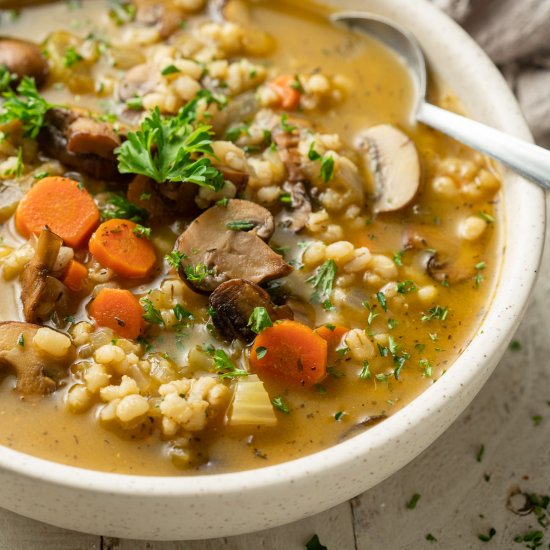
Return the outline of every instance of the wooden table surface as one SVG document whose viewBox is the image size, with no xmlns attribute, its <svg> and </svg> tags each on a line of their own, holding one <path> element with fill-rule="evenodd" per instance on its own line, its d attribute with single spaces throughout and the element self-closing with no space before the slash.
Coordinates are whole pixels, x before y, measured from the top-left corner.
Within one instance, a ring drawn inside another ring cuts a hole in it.
<svg viewBox="0 0 550 550">
<path fill-rule="evenodd" d="M 547 248 L 533 298 L 516 337 L 522 349 L 508 351 L 494 374 L 471 405 L 442 437 L 410 464 L 381 484 L 352 500 L 321 514 L 286 526 L 242 536 L 204 541 L 162 543 L 124 540 L 81 534 L 49 526 L 0 509 L 0 550 L 63 550 L 67 549 L 136 550 L 303 550 L 308 539 L 315 533 L 329 550 L 411 550 L 434 549 L 457 550 L 493 548 L 519 550 L 528 546 L 513 541 L 517 537 L 539 529 L 545 537 L 543 548 L 549 548 L 550 536 L 538 523 L 533 513 L 523 516 L 514 515 L 507 507 L 508 497 L 518 486 L 522 491 L 544 495 L 550 493 L 550 343 L 548 327 L 550 319 L 550 252 Z M 478 535 L 487 535 L 492 528 L 497 532 L 489 543 L 480 540 Z M 406 505 L 417 492 L 420 496 L 415 508 L 410 510 Z M 427 534 L 438 540 L 426 540 Z"/>
</svg>

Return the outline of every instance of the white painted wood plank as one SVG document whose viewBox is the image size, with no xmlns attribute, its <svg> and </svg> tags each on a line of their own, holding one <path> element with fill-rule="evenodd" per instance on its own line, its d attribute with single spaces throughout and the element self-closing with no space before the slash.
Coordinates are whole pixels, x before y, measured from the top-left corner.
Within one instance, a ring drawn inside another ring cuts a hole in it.
<svg viewBox="0 0 550 550">
<path fill-rule="evenodd" d="M 159 542 L 159 543 L 127 540 L 105 539 L 103 550 L 236 550 L 304 550 L 305 544 L 313 534 L 318 534 L 321 542 L 330 550 L 355 550 L 351 511 L 349 503 L 345 503 L 328 511 L 292 524 L 247 535 L 202 541 Z"/>
<path fill-rule="evenodd" d="M 0 550 L 100 550 L 101 544 L 99 536 L 87 535 L 50 526 L 43 523 L 28 519 L 0 508 Z"/>
</svg>

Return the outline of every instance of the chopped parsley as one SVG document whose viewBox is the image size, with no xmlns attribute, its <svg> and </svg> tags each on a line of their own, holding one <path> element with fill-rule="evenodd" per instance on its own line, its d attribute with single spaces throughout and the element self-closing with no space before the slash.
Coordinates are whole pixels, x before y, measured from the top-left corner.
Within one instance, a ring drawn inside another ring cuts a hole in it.
<svg viewBox="0 0 550 550">
<path fill-rule="evenodd" d="M 297 127 L 288 123 L 288 115 L 285 113 L 281 115 L 281 127 L 283 131 L 288 133 L 292 133 Z"/>
<path fill-rule="evenodd" d="M 248 325 L 254 333 L 259 334 L 264 330 L 269 327 L 273 325 L 272 321 L 265 307 L 255 307 L 252 313 L 249 318 L 247 327 Z"/>
<path fill-rule="evenodd" d="M 180 252 L 176 250 L 174 250 L 169 253 L 170 254 L 165 255 L 165 259 L 169 265 L 177 270 L 179 269 L 182 260 L 186 258 L 188 256 L 184 253 L 180 253 Z"/>
<path fill-rule="evenodd" d="M 396 266 L 401 266 L 403 265 L 402 259 L 405 251 L 403 250 L 398 250 L 393 256 L 393 260 Z"/>
<path fill-rule="evenodd" d="M 486 223 L 491 224 L 495 222 L 495 218 L 491 215 L 483 211 L 479 211 L 481 212 L 478 212 L 478 217 L 479 217 L 485 221 Z"/>
<path fill-rule="evenodd" d="M 235 231 L 249 231 L 255 227 L 256 225 L 254 222 L 245 220 L 237 220 L 231 221 L 226 223 L 226 228 Z"/>
<path fill-rule="evenodd" d="M 133 228 L 132 232 L 139 238 L 145 238 L 150 239 L 151 235 L 151 228 L 145 227 L 137 223 L 136 227 Z"/>
<path fill-rule="evenodd" d="M 173 309 L 174 315 L 178 324 L 177 327 L 181 327 L 187 325 L 189 321 L 194 321 L 194 316 L 191 312 L 187 310 L 180 304 L 176 304 Z"/>
<path fill-rule="evenodd" d="M 419 364 L 423 371 L 422 376 L 426 378 L 428 378 L 432 377 L 432 366 L 429 361 L 428 359 L 421 359 L 419 360 Z"/>
<path fill-rule="evenodd" d="M 416 291 L 417 287 L 416 286 L 412 280 L 408 280 L 401 282 L 397 282 L 397 292 L 401 294 L 405 294 Z"/>
<path fill-rule="evenodd" d="M 307 550 L 328 550 L 326 546 L 325 546 L 321 543 L 317 534 L 314 534 L 308 542 L 306 543 L 305 548 Z"/>
<path fill-rule="evenodd" d="M 274 407 L 280 411 L 288 415 L 290 411 L 287 404 L 282 396 L 276 396 L 278 397 L 273 398 L 271 402 Z"/>
<path fill-rule="evenodd" d="M 478 539 L 483 542 L 488 542 L 495 536 L 496 532 L 495 528 L 490 528 L 489 532 L 486 534 L 482 534 L 478 535 Z"/>
<path fill-rule="evenodd" d="M 149 298 L 141 299 L 141 304 L 144 311 L 143 316 L 142 314 L 143 319 L 152 324 L 163 325 L 164 323 L 160 310 L 155 307 L 152 302 Z"/>
<path fill-rule="evenodd" d="M 200 285 L 204 280 L 207 276 L 211 276 L 215 274 L 215 268 L 208 268 L 203 264 L 197 264 L 195 265 L 187 265 L 184 270 L 186 278 L 191 282 Z"/>
<path fill-rule="evenodd" d="M 106 201 L 106 205 L 101 210 L 101 216 L 103 220 L 110 219 L 126 219 L 137 224 L 141 224 L 146 222 L 149 215 L 147 211 L 128 200 L 124 195 L 114 194 Z"/>
<path fill-rule="evenodd" d="M 307 282 L 313 286 L 315 290 L 311 297 L 312 300 L 316 303 L 322 303 L 326 310 L 325 305 L 330 305 L 329 298 L 332 291 L 337 271 L 337 266 L 334 260 L 331 259 L 326 261 L 320 266 L 317 269 L 315 274 L 307 279 Z"/>
<path fill-rule="evenodd" d="M 215 202 L 217 206 L 225 207 L 228 205 L 229 199 L 228 197 L 224 197 Z"/>
<path fill-rule="evenodd" d="M 225 139 L 229 141 L 235 142 L 243 135 L 248 134 L 249 126 L 245 124 L 239 124 L 241 125 L 234 126 L 228 129 L 225 134 Z"/>
<path fill-rule="evenodd" d="M 522 349 L 522 346 L 520 341 L 518 340 L 513 340 L 510 344 L 510 346 L 509 346 L 512 351 L 518 351 Z"/>
<path fill-rule="evenodd" d="M 320 173 L 321 177 L 325 183 L 327 183 L 332 180 L 334 173 L 334 161 L 333 157 L 329 155 L 324 155 L 321 161 L 321 166 Z"/>
<path fill-rule="evenodd" d="M 429 533 L 427 535 L 426 533 L 425 539 L 430 542 L 437 542 L 437 539 L 433 534 Z"/>
<path fill-rule="evenodd" d="M 339 422 L 342 420 L 346 413 L 343 411 L 338 411 L 334 416 L 335 421 Z"/>
<path fill-rule="evenodd" d="M 44 124 L 44 119 L 45 115 L 53 106 L 40 96 L 36 88 L 34 79 L 25 76 L 17 88 L 17 93 L 11 89 L 7 89 L 3 94 L 4 100 L 0 114 L 0 126 L 15 121 L 20 121 L 22 125 L 24 137 L 28 137 L 35 140 L 40 130 Z"/>
<path fill-rule="evenodd" d="M 63 65 L 68 68 L 83 60 L 83 57 L 77 52 L 73 46 L 69 46 L 67 49 L 63 58 Z"/>
<path fill-rule="evenodd" d="M 126 100 L 126 105 L 129 109 L 138 111 L 143 109 L 143 105 L 142 98 L 138 97 L 133 97 Z"/>
<path fill-rule="evenodd" d="M 407 503 L 406 506 L 409 509 L 415 509 L 417 504 L 421 497 L 422 496 L 418 493 L 415 493 Z"/>
<path fill-rule="evenodd" d="M 532 417 L 532 421 L 535 427 L 541 424 L 543 419 L 541 415 L 535 415 L 533 416 Z"/>
<path fill-rule="evenodd" d="M 238 369 L 233 363 L 225 351 L 221 349 L 216 349 L 212 354 L 215 369 L 220 378 L 225 379 L 232 379 L 234 378 L 248 376 L 248 372 L 242 369 Z"/>
<path fill-rule="evenodd" d="M 384 311 L 387 311 L 387 303 L 385 294 L 382 292 L 380 291 L 376 293 L 376 297 L 380 305 Z"/>
<path fill-rule="evenodd" d="M 373 376 L 372 375 L 370 371 L 370 367 L 369 363 L 366 359 L 363 363 L 362 367 L 359 374 L 359 378 L 363 380 L 369 379 Z"/>
<path fill-rule="evenodd" d="M 449 312 L 448 307 L 443 307 L 439 305 L 433 306 L 435 307 L 430 308 L 428 314 L 422 314 L 421 319 L 422 322 L 425 322 L 433 320 L 438 320 L 445 321 L 447 317 Z"/>
<path fill-rule="evenodd" d="M 255 351 L 257 358 L 261 360 L 262 359 L 265 357 L 268 351 L 268 350 L 266 347 L 260 346 L 258 347 L 257 347 Z"/>
<path fill-rule="evenodd" d="M 108 13 L 111 20 L 118 26 L 131 22 L 135 19 L 137 10 L 135 5 L 131 2 L 120 0 L 111 0 L 109 3 L 109 11 Z"/>
<path fill-rule="evenodd" d="M 320 159 L 323 157 L 318 153 L 317 153 L 314 147 L 315 147 L 315 141 L 312 141 L 309 148 L 308 153 L 308 159 L 312 161 L 315 161 Z"/>
<path fill-rule="evenodd" d="M 161 70 L 161 75 L 166 76 L 173 74 L 180 73 L 181 71 L 174 64 L 170 64 Z"/>
<path fill-rule="evenodd" d="M 544 538 L 544 532 L 537 530 L 528 532 L 523 535 L 519 535 L 514 538 L 514 542 L 519 543 L 526 543 L 525 547 L 529 549 L 535 549 L 542 546 L 542 542 Z"/>
<path fill-rule="evenodd" d="M 305 93 L 305 90 L 301 82 L 298 74 L 295 75 L 295 79 L 294 81 L 290 83 L 290 87 L 301 93 Z"/>
<path fill-rule="evenodd" d="M 19 346 L 23 348 L 25 346 L 25 342 L 24 335 L 25 334 L 21 333 L 18 338 L 17 343 Z"/>
<path fill-rule="evenodd" d="M 481 462 L 482 462 L 485 450 L 485 446 L 482 444 L 480 447 L 476 456 L 476 461 L 480 463 Z"/>
</svg>

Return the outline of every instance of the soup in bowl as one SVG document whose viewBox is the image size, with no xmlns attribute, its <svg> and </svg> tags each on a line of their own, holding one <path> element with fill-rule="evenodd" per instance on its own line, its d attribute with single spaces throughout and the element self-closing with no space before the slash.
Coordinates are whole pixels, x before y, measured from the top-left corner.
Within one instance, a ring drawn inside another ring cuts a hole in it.
<svg viewBox="0 0 550 550">
<path fill-rule="evenodd" d="M 67 466 L 136 476 L 207 476 L 271 467 L 354 441 L 366 430 L 379 430 L 421 393 L 434 390 L 479 330 L 493 298 L 503 262 L 501 175 L 487 158 L 411 120 L 414 86 L 402 61 L 373 39 L 329 25 L 328 9 L 312 4 L 300 9 L 284 2 L 137 1 L 57 3 L 2 15 L 5 36 L 0 39 L 0 78 L 4 98 L 0 113 L 1 241 L 0 280 L 3 304 L 0 337 L 1 388 L 0 445 Z M 460 102 L 445 86 L 433 84 L 430 92 L 435 102 L 460 111 Z"/>
</svg>

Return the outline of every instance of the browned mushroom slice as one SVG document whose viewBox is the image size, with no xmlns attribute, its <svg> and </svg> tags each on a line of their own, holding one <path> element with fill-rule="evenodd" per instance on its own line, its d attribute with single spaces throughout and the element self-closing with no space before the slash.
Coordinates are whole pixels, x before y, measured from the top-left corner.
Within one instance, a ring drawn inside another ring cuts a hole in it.
<svg viewBox="0 0 550 550">
<path fill-rule="evenodd" d="M 167 0 L 134 0 L 137 9 L 136 14 L 136 21 L 144 25 L 157 27 L 161 38 L 165 39 L 181 28 L 181 24 L 184 19 L 184 13 L 173 1 Z"/>
<path fill-rule="evenodd" d="M 184 216 L 195 214 L 198 208 L 194 200 L 198 190 L 198 186 L 187 182 L 173 184 L 169 182 L 158 184 L 153 180 L 142 175 L 138 175 L 130 182 L 127 192 L 127 197 L 129 201 L 146 210 L 149 214 L 149 220 L 164 220 L 178 216 Z"/>
<path fill-rule="evenodd" d="M 452 284 L 458 283 L 471 278 L 475 275 L 475 263 L 461 244 L 460 239 L 449 238 L 440 230 L 434 227 L 424 226 L 419 226 L 405 231 L 403 237 L 403 246 L 405 250 L 412 250 L 425 251 L 425 267 L 428 274 L 435 280 L 441 282 L 445 281 Z"/>
<path fill-rule="evenodd" d="M 378 213 L 399 210 L 408 204 L 414 197 L 418 190 L 420 182 L 420 162 L 416 148 L 412 140 L 402 132 L 393 126 L 385 124 L 372 127 L 362 133 L 359 139 L 359 146 L 365 153 L 366 162 L 374 184 L 374 211 Z"/>
<path fill-rule="evenodd" d="M 42 395 L 50 393 L 56 389 L 56 383 L 51 376 L 63 374 L 75 358 L 75 348 L 68 337 L 52 329 L 29 323 L 15 322 L 1 322 L 0 327 L 0 367 L 7 367 L 13 369 L 17 378 L 17 391 L 24 395 Z M 35 337 L 40 330 L 46 338 L 56 336 L 57 352 L 56 356 L 45 353 L 35 344 Z"/>
<path fill-rule="evenodd" d="M 8 38 L 4 37 L 0 39 L 0 66 L 5 66 L 11 73 L 16 75 L 19 80 L 26 76 L 33 77 L 38 88 L 46 81 L 49 71 L 49 67 L 47 61 L 43 55 L 39 46 L 31 42 L 22 39 Z"/>
<path fill-rule="evenodd" d="M 224 206 L 214 206 L 195 219 L 176 241 L 176 249 L 183 257 L 180 266 L 180 276 L 192 288 L 199 292 L 211 292 L 222 283 L 230 279 L 246 279 L 257 284 L 289 274 L 293 269 L 261 239 L 267 240 L 272 236 L 274 229 L 273 217 L 269 211 L 254 203 L 243 200 L 232 199 Z"/>
<path fill-rule="evenodd" d="M 124 177 L 119 173 L 114 149 L 119 146 L 121 142 L 120 138 L 108 124 L 97 121 L 90 117 L 68 109 L 55 108 L 46 113 L 45 124 L 38 137 L 39 146 L 47 155 L 58 160 L 69 167 L 76 169 L 98 179 L 109 179 L 118 180 Z"/>
<path fill-rule="evenodd" d="M 294 232 L 299 232 L 305 227 L 312 210 L 311 200 L 304 184 L 300 182 L 292 183 L 286 181 L 283 185 L 283 191 L 288 194 L 290 201 L 288 207 L 283 210 L 280 216 L 280 221 L 282 226 Z"/>
<path fill-rule="evenodd" d="M 48 229 L 44 229 L 41 233 L 38 240 L 35 254 L 22 274 L 21 279 L 21 298 L 23 305 L 24 316 L 27 322 L 33 322 L 40 318 L 40 308 L 47 305 L 45 298 L 49 293 L 49 289 L 52 285 L 49 284 L 50 275 L 54 268 L 63 240 Z"/>
<path fill-rule="evenodd" d="M 209 297 L 209 304 L 213 311 L 212 320 L 219 333 L 228 340 L 239 339 L 249 342 L 254 339 L 255 334 L 248 325 L 250 317 L 256 307 L 265 307 L 272 321 L 287 318 L 293 319 L 292 310 L 285 306 L 277 308 L 272 302 L 268 293 L 256 284 L 243 279 L 233 279 L 221 284 Z"/>
</svg>

